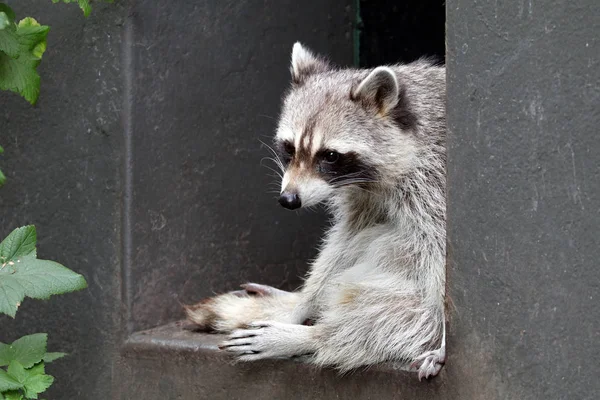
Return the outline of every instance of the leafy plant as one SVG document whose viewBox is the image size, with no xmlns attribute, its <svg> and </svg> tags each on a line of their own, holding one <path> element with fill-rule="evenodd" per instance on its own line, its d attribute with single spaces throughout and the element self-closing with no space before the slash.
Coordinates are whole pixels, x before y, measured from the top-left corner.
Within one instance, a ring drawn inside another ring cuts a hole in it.
<svg viewBox="0 0 600 400">
<path fill-rule="evenodd" d="M 19 94 L 32 104 L 35 104 L 39 96 L 40 86 L 40 77 L 36 70 L 46 49 L 46 39 L 50 27 L 41 25 L 34 18 L 28 17 L 16 22 L 14 11 L 4 4 L 0 4 L 0 89 L 13 91 Z"/>
<path fill-rule="evenodd" d="M 35 227 L 31 225 L 15 229 L 0 244 L 0 312 L 13 317 L 25 296 L 38 299 L 46 299 L 53 295 L 75 291 L 88 287 L 85 279 L 80 275 L 55 262 L 37 259 L 36 243 L 37 235 Z M 0 368 L 0 400 L 37 399 L 39 394 L 52 385 L 54 378 L 45 373 L 45 364 L 65 356 L 65 353 L 50 353 L 46 351 L 47 334 L 39 333 L 22 337 L 11 344 L 0 343 L 0 367 L 7 367 L 6 369 Z"/>
<path fill-rule="evenodd" d="M 51 386 L 54 380 L 52 376 L 45 373 L 45 365 L 66 355 L 65 353 L 51 353 L 46 351 L 47 337 L 46 333 L 39 333 L 22 337 L 11 344 L 0 343 L 0 367 L 7 367 L 6 369 L 0 368 L 0 400 L 5 399 L 9 400 L 16 399 L 37 399 L 39 393 L 43 392 Z"/>
<path fill-rule="evenodd" d="M 85 279 L 80 275 L 57 263 L 52 261 L 36 259 L 36 246 L 37 237 L 35 227 L 31 225 L 16 229 L 0 243 L 0 312 L 8 315 L 14 318 L 17 310 L 25 296 L 37 299 L 46 299 L 53 295 L 65 293 L 83 289 L 87 286 Z"/>
<path fill-rule="evenodd" d="M 49 26 L 41 25 L 33 18 L 27 17 L 17 22 L 14 11 L 4 3 L 0 3 L 0 90 L 6 90 L 14 92 L 20 95 L 33 105 L 37 102 L 40 92 L 40 77 L 37 72 L 37 68 L 46 49 Z M 52 0 L 53 3 L 78 3 L 86 18 L 91 12 L 90 0 Z M 5 177 L 0 170 L 0 187 L 5 183 Z M 107 2 L 113 2 L 113 0 L 103 0 Z M 0 155 L 3 151 L 0 146 Z"/>
<path fill-rule="evenodd" d="M 36 249 L 37 234 L 34 226 L 26 226 L 16 229 L 0 243 L 0 314 L 6 314 L 14 318 L 18 309 L 25 297 L 37 299 L 46 299 L 54 295 L 80 290 L 88 286 L 84 277 L 55 262 L 38 259 Z M 27 17 L 17 22 L 14 11 L 4 3 L 0 3 L 0 90 L 14 91 L 34 106 L 40 94 L 40 79 L 37 68 L 46 49 L 49 27 L 38 23 L 34 18 Z M 63 353 L 50 353 L 46 351 L 47 334 L 40 333 L 22 337 L 10 344 L 0 343 L 0 400 L 38 399 L 38 394 L 46 391 L 52 384 L 55 378 L 45 373 L 45 365 L 66 355 Z M 52 0 L 53 3 L 78 3 L 86 18 L 91 12 L 90 0 Z M 5 183 L 6 178 L 0 169 L 0 187 Z M 0 145 L 0 155 L 4 151 Z M 102 0 L 110 3 L 114 0 Z"/>
</svg>

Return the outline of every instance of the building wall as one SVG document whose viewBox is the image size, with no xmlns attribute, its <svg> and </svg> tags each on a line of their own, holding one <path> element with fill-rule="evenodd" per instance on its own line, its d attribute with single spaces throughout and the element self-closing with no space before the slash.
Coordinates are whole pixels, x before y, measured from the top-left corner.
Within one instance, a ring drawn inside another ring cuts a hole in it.
<svg viewBox="0 0 600 400">
<path fill-rule="evenodd" d="M 596 265 L 600 250 L 597 238 L 600 225 L 600 166 L 598 155 L 600 140 L 598 133 L 600 88 L 598 29 L 600 25 L 600 4 L 593 0 L 574 2 L 555 1 L 479 2 L 447 0 L 447 61 L 449 145 L 448 150 L 448 205 L 449 275 L 456 308 L 453 324 L 449 370 L 463 398 L 534 399 L 594 399 L 600 387 L 597 377 L 598 368 L 592 354 L 599 354 L 600 318 L 598 303 L 600 270 Z"/>
</svg>

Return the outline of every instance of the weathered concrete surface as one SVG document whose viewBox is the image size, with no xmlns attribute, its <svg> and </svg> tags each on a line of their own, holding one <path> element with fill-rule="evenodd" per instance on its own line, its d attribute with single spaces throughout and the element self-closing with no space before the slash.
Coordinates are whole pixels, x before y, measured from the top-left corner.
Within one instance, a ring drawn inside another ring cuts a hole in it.
<svg viewBox="0 0 600 400">
<path fill-rule="evenodd" d="M 125 344 L 119 370 L 129 384 L 120 388 L 118 393 L 114 393 L 112 398 L 116 400 L 127 400 L 136 398 L 151 399 L 348 399 L 411 399 L 444 398 L 445 379 L 419 382 L 414 374 L 374 368 L 367 371 L 358 371 L 342 376 L 332 370 L 317 369 L 307 364 L 291 361 L 269 361 L 246 364 L 234 364 L 223 352 L 219 352 L 216 346 L 223 336 L 187 332 L 173 324 L 155 330 L 137 333 Z"/>
<path fill-rule="evenodd" d="M 352 61 L 351 22 L 353 15 L 349 2 L 234 2 L 150 1 L 96 6 L 88 20 L 75 5 L 23 1 L 10 3 L 19 16 L 31 15 L 52 26 L 48 48 L 40 68 L 43 90 L 37 107 L 32 107 L 12 93 L 0 92 L 0 142 L 6 150 L 0 161 L 9 181 L 0 194 L 2 235 L 19 225 L 34 223 L 39 228 L 39 256 L 57 260 L 86 276 L 90 286 L 86 291 L 52 299 L 49 303 L 26 300 L 15 321 L 0 318 L 0 340 L 9 341 L 25 333 L 48 331 L 51 349 L 71 352 L 71 357 L 48 368 L 58 381 L 47 395 L 51 398 L 106 398 L 113 377 L 115 352 L 126 332 L 171 321 L 181 316 L 180 302 L 192 301 L 251 279 L 290 289 L 298 285 L 307 260 L 314 254 L 324 217 L 316 213 L 301 216 L 283 211 L 268 190 L 273 180 L 260 160 L 268 154 L 258 140 L 269 141 L 273 133 L 281 95 L 289 80 L 289 55 L 293 42 L 298 39 L 345 65 Z"/>
<path fill-rule="evenodd" d="M 130 268 L 130 330 L 137 330 L 159 325 L 183 317 L 181 303 L 196 301 L 217 291 L 230 290 L 247 281 L 257 280 L 286 289 L 296 288 L 310 258 L 314 256 L 324 220 L 323 215 L 308 212 L 290 213 L 277 204 L 278 181 L 265 165 L 275 168 L 267 159 L 269 153 L 260 141 L 271 143 L 282 95 L 289 84 L 289 60 L 293 43 L 298 40 L 344 65 L 352 62 L 351 22 L 353 17 L 350 1 L 236 1 L 178 2 L 153 0 L 134 2 L 129 23 L 131 27 L 132 64 L 132 236 Z"/>
<path fill-rule="evenodd" d="M 448 121 L 450 130 L 448 157 L 448 220 L 450 280 L 457 310 L 452 327 L 451 359 L 447 378 L 453 380 L 461 399 L 597 399 L 600 388 L 598 360 L 600 355 L 600 310 L 598 306 L 600 275 L 598 230 L 600 226 L 600 137 L 598 133 L 600 94 L 600 3 L 595 0 L 568 2 L 552 0 L 543 2 L 527 1 L 505 2 L 453 0 L 447 2 Z"/>
<path fill-rule="evenodd" d="M 41 93 L 38 104 L 34 108 L 14 93 L 0 92 L 0 143 L 6 151 L 0 158 L 0 166 L 9 179 L 0 192 L 0 238 L 6 236 L 12 229 L 25 224 L 35 224 L 38 231 L 38 254 L 40 258 L 56 260 L 84 275 L 90 287 L 82 292 L 52 298 L 48 301 L 25 300 L 15 320 L 0 315 L 0 341 L 11 341 L 25 334 L 48 331 L 50 351 L 68 351 L 69 357 L 49 365 L 46 371 L 56 377 L 56 382 L 44 397 L 54 399 L 103 399 L 111 380 L 111 362 L 119 341 L 120 312 L 119 277 L 120 227 L 120 163 L 122 135 L 120 118 L 122 86 L 121 71 L 121 33 L 124 11 L 120 4 L 107 5 L 95 4 L 93 14 L 86 20 L 76 4 L 53 4 L 49 1 L 18 0 L 8 2 L 19 17 L 33 16 L 41 23 L 50 25 L 47 50 L 39 69 L 41 77 Z"/>
</svg>

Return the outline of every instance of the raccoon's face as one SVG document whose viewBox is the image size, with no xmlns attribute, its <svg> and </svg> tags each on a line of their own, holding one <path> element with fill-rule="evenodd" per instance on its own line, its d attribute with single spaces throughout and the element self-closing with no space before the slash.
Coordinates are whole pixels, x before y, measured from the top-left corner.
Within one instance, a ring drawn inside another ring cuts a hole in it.
<svg viewBox="0 0 600 400">
<path fill-rule="evenodd" d="M 293 86 L 285 100 L 275 140 L 275 146 L 284 173 L 281 186 L 280 204 L 287 209 L 295 209 L 331 200 L 348 187 L 379 185 L 402 173 L 410 164 L 415 150 L 410 135 L 403 132 L 401 127 L 403 115 L 395 115 L 401 93 L 395 74 L 391 69 L 384 67 L 377 68 L 371 72 L 355 70 L 333 70 L 327 63 L 296 43 L 293 48 L 291 69 Z"/>
</svg>

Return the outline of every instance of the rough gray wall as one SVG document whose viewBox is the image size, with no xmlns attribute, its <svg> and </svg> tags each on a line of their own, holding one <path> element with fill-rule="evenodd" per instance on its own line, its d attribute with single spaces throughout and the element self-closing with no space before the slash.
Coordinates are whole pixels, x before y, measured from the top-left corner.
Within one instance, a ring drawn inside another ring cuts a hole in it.
<svg viewBox="0 0 600 400">
<path fill-rule="evenodd" d="M 450 245 L 450 280 L 457 311 L 453 322 L 448 378 L 456 380 L 457 391 L 462 399 L 596 399 L 600 390 L 598 360 L 600 354 L 599 267 L 598 231 L 600 224 L 600 136 L 598 132 L 600 95 L 600 3 L 595 0 L 571 2 L 553 0 L 504 2 L 453 0 L 447 2 L 448 117 L 450 132 L 448 158 L 448 233 Z"/>
<path fill-rule="evenodd" d="M 77 6 L 38 1 L 9 2 L 19 16 L 31 15 L 51 27 L 47 51 L 39 70 L 42 80 L 41 97 L 34 108 L 12 93 L 0 92 L 0 142 L 6 151 L 0 162 L 10 181 L 0 191 L 0 234 L 4 236 L 14 227 L 33 222 L 38 227 L 40 257 L 57 260 L 86 276 L 90 287 L 82 292 L 53 298 L 48 302 L 26 300 L 14 321 L 0 316 L 0 341 L 10 341 L 24 334 L 43 331 L 50 334 L 50 349 L 70 352 L 70 359 L 54 363 L 48 371 L 57 378 L 48 398 L 106 398 L 115 372 L 112 361 L 127 332 L 181 318 L 181 302 L 191 302 L 251 279 L 290 289 L 297 287 L 308 260 L 313 256 L 324 221 L 323 214 L 285 212 L 276 202 L 272 177 L 261 159 L 269 154 L 259 141 L 270 142 L 281 98 L 289 80 L 288 62 L 293 42 L 298 39 L 344 65 L 352 62 L 351 21 L 353 14 L 347 0 L 326 2 L 257 1 L 143 1 L 95 6 L 91 18 L 85 19 Z"/>
<path fill-rule="evenodd" d="M 320 1 L 185 1 L 153 0 L 135 2 L 129 22 L 131 31 L 132 88 L 131 127 L 132 201 L 131 284 L 129 304 L 132 312 L 130 329 L 137 330 L 159 325 L 183 316 L 180 302 L 193 302 L 219 291 L 229 290 L 248 280 L 258 280 L 286 289 L 298 287 L 308 259 L 314 256 L 324 218 L 318 214 L 307 212 L 291 213 L 277 205 L 278 182 L 266 166 L 275 167 L 263 157 L 271 155 L 260 141 L 271 143 L 282 95 L 289 85 L 289 62 L 292 45 L 297 39 L 330 56 L 333 61 L 348 64 L 352 62 L 351 21 L 353 14 L 346 0 Z"/>
<path fill-rule="evenodd" d="M 0 238 L 5 236 L 13 229 L 24 224 L 35 224 L 38 231 L 38 254 L 40 258 L 56 260 L 86 276 L 90 287 L 82 292 L 54 297 L 48 301 L 25 300 L 14 320 L 0 315 L 0 341 L 11 341 L 25 334 L 49 332 L 49 349 L 71 353 L 69 357 L 48 366 L 48 372 L 56 377 L 56 383 L 48 393 L 48 398 L 102 398 L 110 384 L 110 366 L 118 341 L 119 314 L 120 190 L 120 167 L 122 132 L 120 119 L 122 87 L 121 68 L 121 34 L 124 10 L 120 5 L 96 6 L 91 17 L 86 20 L 77 6 L 30 0 L 8 2 L 19 17 L 32 16 L 51 27 L 48 38 L 48 47 L 38 71 L 42 77 L 41 94 L 37 105 L 33 107 L 15 94 L 0 91 L 0 142 L 6 151 L 0 158 L 0 166 L 8 178 L 7 184 L 0 189 Z"/>
</svg>

